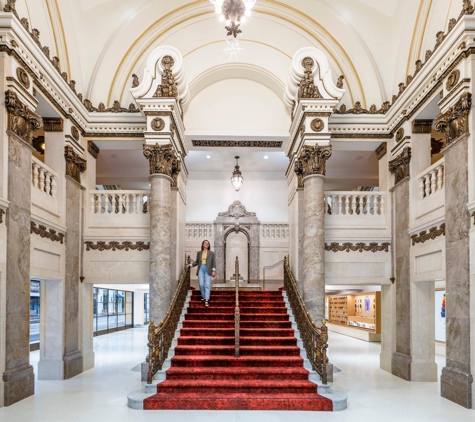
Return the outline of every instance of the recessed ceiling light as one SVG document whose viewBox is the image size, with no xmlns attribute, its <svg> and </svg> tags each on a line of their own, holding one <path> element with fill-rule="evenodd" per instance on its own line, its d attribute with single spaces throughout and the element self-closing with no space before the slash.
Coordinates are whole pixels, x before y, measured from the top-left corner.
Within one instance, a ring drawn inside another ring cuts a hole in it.
<svg viewBox="0 0 475 422">
<path fill-rule="evenodd" d="M 268 160 L 266 159 L 270 158 L 268 156 L 264 156 L 264 159 Z"/>
<path fill-rule="evenodd" d="M 209 159 L 212 157 L 208 155 L 206 158 Z"/>
</svg>

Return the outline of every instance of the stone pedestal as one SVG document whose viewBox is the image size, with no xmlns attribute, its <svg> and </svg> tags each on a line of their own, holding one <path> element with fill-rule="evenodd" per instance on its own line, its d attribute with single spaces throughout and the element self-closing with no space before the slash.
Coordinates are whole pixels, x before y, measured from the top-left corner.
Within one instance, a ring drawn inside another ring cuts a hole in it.
<svg viewBox="0 0 475 422">
<path fill-rule="evenodd" d="M 9 209 L 4 217 L 8 228 L 6 275 L 6 317 L 5 340 L 6 353 L 5 360 L 5 370 L 3 374 L 4 388 L 4 405 L 8 406 L 34 394 L 34 377 L 33 368 L 29 363 L 30 350 L 29 345 L 29 335 L 30 275 L 30 240 L 31 202 L 31 164 L 32 148 L 18 136 L 9 131 L 8 136 L 8 191 Z"/>
</svg>

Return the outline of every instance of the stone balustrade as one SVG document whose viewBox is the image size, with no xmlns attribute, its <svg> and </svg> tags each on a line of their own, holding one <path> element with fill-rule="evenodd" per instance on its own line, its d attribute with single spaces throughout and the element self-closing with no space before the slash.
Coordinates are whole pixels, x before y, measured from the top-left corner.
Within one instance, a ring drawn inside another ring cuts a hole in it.
<svg viewBox="0 0 475 422">
<path fill-rule="evenodd" d="M 186 223 L 185 230 L 185 237 L 190 239 L 195 238 L 206 238 L 211 239 L 213 236 L 213 224 L 208 222 L 209 223 Z"/>
<path fill-rule="evenodd" d="M 58 174 L 51 169 L 46 165 L 35 157 L 32 155 L 32 184 L 34 188 L 54 198 L 58 197 L 57 196 L 57 186 Z"/>
<path fill-rule="evenodd" d="M 289 239 L 289 225 L 281 223 L 262 223 L 261 226 L 261 237 L 264 239 Z"/>
<path fill-rule="evenodd" d="M 440 191 L 444 188 L 444 174 L 445 170 L 444 163 L 444 158 L 435 163 L 423 172 L 417 176 L 419 191 L 419 199 L 422 200 Z"/>
<path fill-rule="evenodd" d="M 149 191 L 141 190 L 119 190 L 115 191 L 109 190 L 96 190 L 94 191 L 90 191 L 90 211 L 91 215 L 98 214 L 122 214 L 126 215 L 139 214 L 148 214 L 148 206 L 147 206 L 150 195 Z"/>
<path fill-rule="evenodd" d="M 326 214 L 333 216 L 342 216 L 342 215 L 355 217 L 374 216 L 385 215 L 385 193 L 377 191 L 364 192 L 358 191 L 327 191 L 325 194 Z"/>
</svg>

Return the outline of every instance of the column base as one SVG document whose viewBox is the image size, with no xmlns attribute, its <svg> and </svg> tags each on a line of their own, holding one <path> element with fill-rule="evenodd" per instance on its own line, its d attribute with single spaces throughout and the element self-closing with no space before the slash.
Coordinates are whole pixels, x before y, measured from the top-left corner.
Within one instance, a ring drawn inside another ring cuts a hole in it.
<svg viewBox="0 0 475 422">
<path fill-rule="evenodd" d="M 68 379 L 73 377 L 83 372 L 83 359 L 81 354 L 78 350 L 64 357 L 64 379 Z"/>
<path fill-rule="evenodd" d="M 381 352 L 380 355 L 380 369 L 384 370 L 390 373 L 392 373 L 392 353 L 390 352 Z"/>
<path fill-rule="evenodd" d="M 333 368 L 334 370 L 333 364 L 329 362 L 326 366 L 327 374 L 327 382 L 332 383 L 333 381 Z"/>
<path fill-rule="evenodd" d="M 7 371 L 3 374 L 4 388 L 4 406 L 9 406 L 18 402 L 30 396 L 34 395 L 34 374 L 32 365 L 27 365 L 27 366 L 17 369 Z"/>
<path fill-rule="evenodd" d="M 408 381 L 411 381 L 411 357 L 401 353 L 397 352 L 392 354 L 391 367 L 391 373 L 396 376 Z"/>
<path fill-rule="evenodd" d="M 445 367 L 442 369 L 441 380 L 441 396 L 459 405 L 469 409 L 472 409 L 472 390 L 473 378 L 471 374 L 467 374 L 452 368 Z"/>
<path fill-rule="evenodd" d="M 45 360 L 47 359 L 38 361 L 38 380 L 64 380 L 64 362 L 61 360 Z"/>
<path fill-rule="evenodd" d="M 88 370 L 94 368 L 95 364 L 95 354 L 93 350 L 87 352 L 83 352 L 83 372 Z"/>
<path fill-rule="evenodd" d="M 416 382 L 438 382 L 438 370 L 436 362 L 411 362 L 411 381 Z"/>
</svg>

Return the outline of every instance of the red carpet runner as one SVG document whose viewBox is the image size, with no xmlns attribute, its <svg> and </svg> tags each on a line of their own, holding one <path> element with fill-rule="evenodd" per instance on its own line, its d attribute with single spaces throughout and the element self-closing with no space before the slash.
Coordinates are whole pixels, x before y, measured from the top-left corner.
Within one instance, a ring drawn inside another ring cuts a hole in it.
<svg viewBox="0 0 475 422">
<path fill-rule="evenodd" d="M 194 290 L 170 367 L 166 373 L 166 380 L 157 385 L 157 394 L 144 400 L 144 409 L 266 410 L 291 410 L 332 411 L 332 401 L 317 394 L 317 386 L 308 380 L 308 371 L 303 368 L 303 362 L 281 292 L 260 292 L 242 291 L 239 296 L 241 309 L 240 358 L 234 358 L 234 309 L 235 293 L 230 291 L 212 291 L 209 308 L 204 307 L 199 291 Z"/>
</svg>

